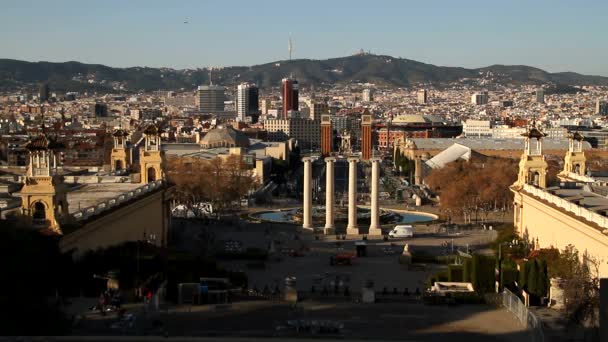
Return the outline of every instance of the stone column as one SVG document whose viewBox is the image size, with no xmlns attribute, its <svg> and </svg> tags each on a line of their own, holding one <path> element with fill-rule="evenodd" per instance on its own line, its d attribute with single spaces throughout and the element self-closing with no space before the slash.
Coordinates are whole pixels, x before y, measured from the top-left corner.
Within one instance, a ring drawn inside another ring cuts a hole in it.
<svg viewBox="0 0 608 342">
<path fill-rule="evenodd" d="M 379 206 L 379 175 L 380 171 L 379 168 L 381 159 L 375 157 L 370 159 L 372 167 L 371 178 L 371 220 L 368 235 L 372 236 L 373 235 L 382 235 L 381 227 L 379 221 L 379 215 L 380 211 Z"/>
<path fill-rule="evenodd" d="M 312 157 L 305 157 L 301 159 L 304 163 L 303 202 L 303 229 L 313 229 L 312 222 Z"/>
<path fill-rule="evenodd" d="M 325 188 L 326 196 L 326 221 L 324 230 L 324 234 L 329 235 L 335 233 L 334 216 L 334 163 L 336 159 L 332 157 L 325 158 L 326 166 L 326 190 Z"/>
<path fill-rule="evenodd" d="M 349 194 L 348 213 L 347 235 L 358 235 L 359 233 L 357 222 L 357 164 L 360 158 L 356 157 L 348 157 L 349 169 L 349 186 L 348 190 Z"/>
</svg>

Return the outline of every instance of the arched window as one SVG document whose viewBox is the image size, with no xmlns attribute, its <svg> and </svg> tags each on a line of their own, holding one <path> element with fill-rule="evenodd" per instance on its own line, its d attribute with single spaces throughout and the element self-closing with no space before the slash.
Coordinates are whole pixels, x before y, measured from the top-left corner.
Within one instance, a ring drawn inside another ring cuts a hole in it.
<svg viewBox="0 0 608 342">
<path fill-rule="evenodd" d="M 33 211 L 32 216 L 34 220 L 45 220 L 46 218 L 46 208 L 43 202 L 36 202 L 33 207 Z"/>
<path fill-rule="evenodd" d="M 121 171 L 123 169 L 123 165 L 122 160 L 116 160 L 115 163 L 115 170 L 117 171 Z"/>
<path fill-rule="evenodd" d="M 151 167 L 149 168 L 148 168 L 147 172 L 148 178 L 147 176 L 148 182 L 150 182 L 156 181 L 156 172 L 155 168 Z"/>
<path fill-rule="evenodd" d="M 575 164 L 574 169 L 574 173 L 578 175 L 581 175 L 581 169 L 580 164 Z"/>
<path fill-rule="evenodd" d="M 533 183 L 531 183 L 535 186 L 539 186 L 540 180 L 540 176 L 539 172 L 534 172 L 533 175 Z"/>
</svg>

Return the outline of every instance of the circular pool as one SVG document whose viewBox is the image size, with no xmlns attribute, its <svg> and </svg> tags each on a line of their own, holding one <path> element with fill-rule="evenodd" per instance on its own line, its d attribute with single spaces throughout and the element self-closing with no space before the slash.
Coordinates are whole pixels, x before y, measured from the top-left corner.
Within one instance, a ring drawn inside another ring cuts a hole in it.
<svg viewBox="0 0 608 342">
<path fill-rule="evenodd" d="M 435 215 L 426 213 L 418 213 L 385 209 L 381 209 L 382 224 L 397 224 L 402 223 L 402 224 L 426 222 L 434 221 L 437 217 Z M 263 221 L 285 223 L 297 223 L 301 222 L 301 208 L 290 208 L 271 211 L 262 211 L 251 214 L 252 218 L 258 219 Z M 324 207 L 315 207 L 313 210 L 313 220 L 323 221 L 324 219 Z M 369 209 L 365 208 L 358 208 L 358 220 L 369 221 Z M 323 215 L 315 215 L 323 213 Z"/>
</svg>

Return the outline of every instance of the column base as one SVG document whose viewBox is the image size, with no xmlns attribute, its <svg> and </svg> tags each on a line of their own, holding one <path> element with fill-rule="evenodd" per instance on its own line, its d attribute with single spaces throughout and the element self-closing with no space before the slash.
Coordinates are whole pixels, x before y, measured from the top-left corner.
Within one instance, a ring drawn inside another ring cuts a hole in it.
<svg viewBox="0 0 608 342">
<path fill-rule="evenodd" d="M 346 234 L 349 235 L 360 235 L 358 227 L 347 227 Z"/>
<path fill-rule="evenodd" d="M 324 233 L 324 235 L 334 235 L 335 233 L 335 227 L 325 227 L 323 231 Z"/>
<path fill-rule="evenodd" d="M 313 231 L 314 229 L 314 227 L 312 226 L 307 225 L 303 225 L 302 228 L 304 229 Z"/>
<path fill-rule="evenodd" d="M 369 229 L 368 236 L 382 236 L 382 230 L 378 227 L 379 228 L 374 228 L 370 227 Z"/>
</svg>

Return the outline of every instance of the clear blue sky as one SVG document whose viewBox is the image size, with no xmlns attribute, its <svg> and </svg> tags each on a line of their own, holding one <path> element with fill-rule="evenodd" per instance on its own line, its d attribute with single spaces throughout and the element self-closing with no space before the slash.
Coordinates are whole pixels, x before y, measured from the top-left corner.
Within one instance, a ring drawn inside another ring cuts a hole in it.
<svg viewBox="0 0 608 342">
<path fill-rule="evenodd" d="M 262 0 L 252 1 L 230 0 L 185 1 L 179 0 L 53 0 L 1 0 L 0 5 L 0 57 L 28 60 L 64 61 L 71 60 L 115 66 L 164 66 L 176 68 L 259 64 L 287 58 L 287 43 L 290 32 L 294 41 L 296 58 L 321 59 L 349 55 L 362 48 L 377 54 L 385 54 L 440 65 L 471 67 L 480 67 L 495 64 L 524 64 L 540 67 L 549 71 L 570 71 L 608 76 L 608 0 L 554 1 L 544 0 L 509 1 L 423 0 L 412 1 L 352 0 Z"/>
</svg>

